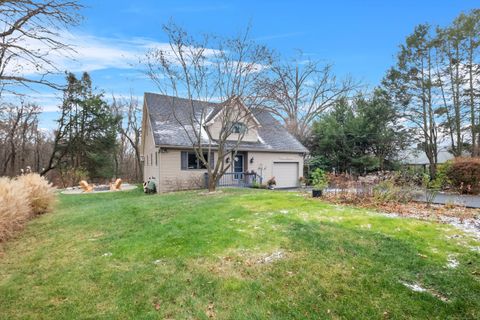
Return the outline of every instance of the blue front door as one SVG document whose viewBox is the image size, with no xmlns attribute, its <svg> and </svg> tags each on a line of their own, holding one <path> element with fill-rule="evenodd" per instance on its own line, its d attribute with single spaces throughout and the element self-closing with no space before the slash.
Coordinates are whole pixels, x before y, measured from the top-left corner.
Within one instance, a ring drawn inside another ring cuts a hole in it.
<svg viewBox="0 0 480 320">
<path fill-rule="evenodd" d="M 237 154 L 234 160 L 233 171 L 235 173 L 233 178 L 237 180 L 242 179 L 242 175 L 244 171 L 244 156 L 239 154 Z"/>
</svg>

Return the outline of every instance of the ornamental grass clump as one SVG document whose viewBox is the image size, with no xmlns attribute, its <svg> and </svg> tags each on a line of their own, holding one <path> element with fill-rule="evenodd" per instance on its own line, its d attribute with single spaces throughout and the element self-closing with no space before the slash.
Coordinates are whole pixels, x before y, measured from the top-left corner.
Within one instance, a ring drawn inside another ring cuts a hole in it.
<svg viewBox="0 0 480 320">
<path fill-rule="evenodd" d="M 56 200 L 55 190 L 51 184 L 43 177 L 36 173 L 30 173 L 18 177 L 17 180 L 23 187 L 26 191 L 28 195 L 28 200 L 31 210 L 31 214 L 36 215 L 43 214 L 51 210 Z"/>
<path fill-rule="evenodd" d="M 4 177 L 0 179 L 0 243 L 13 236 L 15 232 L 21 230 L 27 221 L 37 215 L 45 213 L 51 210 L 56 200 L 56 196 L 55 191 L 51 184 L 44 178 L 35 173 L 31 173 L 12 179 Z"/>
<path fill-rule="evenodd" d="M 28 194 L 19 181 L 4 177 L 0 179 L 0 242 L 4 241 L 11 237 L 14 233 L 22 228 L 31 215 L 31 210 L 28 199 Z"/>
</svg>

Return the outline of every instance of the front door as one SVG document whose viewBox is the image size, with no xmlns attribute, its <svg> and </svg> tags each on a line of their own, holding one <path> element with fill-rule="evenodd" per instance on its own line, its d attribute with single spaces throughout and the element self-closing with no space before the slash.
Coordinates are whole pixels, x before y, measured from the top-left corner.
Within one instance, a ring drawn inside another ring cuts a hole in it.
<svg viewBox="0 0 480 320">
<path fill-rule="evenodd" d="M 242 175 L 244 171 L 244 156 L 241 154 L 237 154 L 234 160 L 233 170 L 234 174 L 234 179 L 238 180 L 241 179 L 242 179 Z"/>
</svg>

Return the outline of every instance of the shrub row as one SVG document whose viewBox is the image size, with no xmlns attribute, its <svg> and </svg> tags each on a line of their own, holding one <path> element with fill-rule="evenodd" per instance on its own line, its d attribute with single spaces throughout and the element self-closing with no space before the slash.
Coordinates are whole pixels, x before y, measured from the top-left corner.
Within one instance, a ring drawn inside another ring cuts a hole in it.
<svg viewBox="0 0 480 320">
<path fill-rule="evenodd" d="M 36 216 L 47 212 L 51 210 L 56 198 L 55 190 L 52 186 L 46 179 L 35 173 L 25 174 L 14 179 L 4 177 L 0 178 L 0 243 L 13 236 L 18 230 L 22 229 L 26 222 L 30 219 Z"/>
</svg>

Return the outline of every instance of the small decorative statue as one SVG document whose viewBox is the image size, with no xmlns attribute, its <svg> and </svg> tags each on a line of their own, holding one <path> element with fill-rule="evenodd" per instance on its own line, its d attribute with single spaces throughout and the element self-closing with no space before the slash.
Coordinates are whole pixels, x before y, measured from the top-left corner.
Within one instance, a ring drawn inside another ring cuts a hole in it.
<svg viewBox="0 0 480 320">
<path fill-rule="evenodd" d="M 268 189 L 273 190 L 275 188 L 276 184 L 276 182 L 275 177 L 271 177 L 267 182 Z"/>
</svg>

